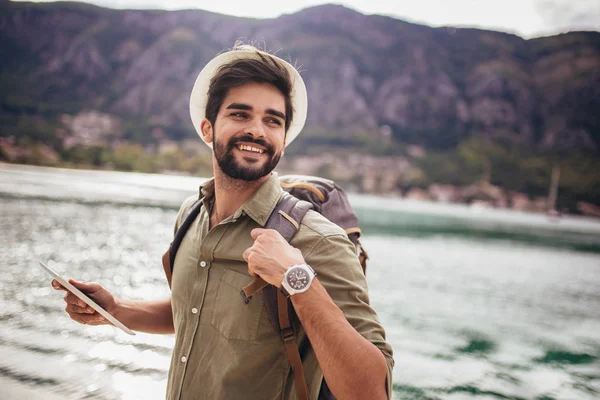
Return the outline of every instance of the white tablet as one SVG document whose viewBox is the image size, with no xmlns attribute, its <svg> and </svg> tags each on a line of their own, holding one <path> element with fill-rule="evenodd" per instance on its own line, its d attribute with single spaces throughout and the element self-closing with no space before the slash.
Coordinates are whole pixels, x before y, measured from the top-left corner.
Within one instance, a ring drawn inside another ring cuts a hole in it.
<svg viewBox="0 0 600 400">
<path fill-rule="evenodd" d="M 82 292 L 75 287 L 53 270 L 42 262 L 40 260 L 39 265 L 55 279 L 64 287 L 83 301 L 108 320 L 108 321 L 128 334 L 135 335 L 135 333 L 110 314 L 100 306 Z"/>
</svg>

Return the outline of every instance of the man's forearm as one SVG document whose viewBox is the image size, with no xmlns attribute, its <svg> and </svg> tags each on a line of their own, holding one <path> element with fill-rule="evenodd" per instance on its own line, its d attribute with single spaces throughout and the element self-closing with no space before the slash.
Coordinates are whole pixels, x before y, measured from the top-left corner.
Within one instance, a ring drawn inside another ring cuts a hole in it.
<svg viewBox="0 0 600 400">
<path fill-rule="evenodd" d="M 116 299 L 115 317 L 125 324 L 126 326 L 135 331 L 159 334 L 170 334 L 174 333 L 173 319 L 171 305 L 171 298 L 157 301 L 141 301 L 122 299 Z"/>
<path fill-rule="evenodd" d="M 337 398 L 346 399 L 386 399 L 385 381 L 386 377 L 386 364 L 384 356 L 378 348 L 359 334 L 346 319 L 343 313 L 332 300 L 318 279 L 314 279 L 309 290 L 304 293 L 293 295 L 291 299 L 295 310 L 309 338 L 330 389 Z"/>
</svg>

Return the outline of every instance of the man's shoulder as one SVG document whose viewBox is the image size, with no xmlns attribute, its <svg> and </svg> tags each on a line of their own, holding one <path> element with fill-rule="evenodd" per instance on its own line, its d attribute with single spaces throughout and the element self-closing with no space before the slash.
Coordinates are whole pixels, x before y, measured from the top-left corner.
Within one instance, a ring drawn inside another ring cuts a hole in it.
<svg viewBox="0 0 600 400">
<path fill-rule="evenodd" d="M 179 213 L 181 213 L 188 209 L 188 208 L 198 200 L 198 195 L 191 195 L 183 201 L 180 207 Z"/>
<path fill-rule="evenodd" d="M 342 227 L 329 220 L 324 216 L 317 212 L 311 210 L 307 213 L 302 222 L 298 231 L 292 240 L 290 244 L 300 250 L 305 258 L 306 262 L 310 265 L 320 274 L 323 267 L 336 269 L 336 265 L 353 276 L 352 280 L 359 276 L 364 276 L 357 255 L 355 246 L 350 240 Z"/>
<path fill-rule="evenodd" d="M 296 237 L 307 239 L 312 239 L 316 240 L 333 236 L 340 236 L 347 237 L 345 231 L 338 225 L 329 220 L 321 214 L 313 210 L 309 210 L 303 219 L 297 232 Z"/>
<path fill-rule="evenodd" d="M 175 230 L 182 224 L 184 219 L 187 214 L 187 212 L 193 205 L 198 199 L 198 195 L 193 195 L 184 200 L 179 209 L 176 219 Z"/>
</svg>

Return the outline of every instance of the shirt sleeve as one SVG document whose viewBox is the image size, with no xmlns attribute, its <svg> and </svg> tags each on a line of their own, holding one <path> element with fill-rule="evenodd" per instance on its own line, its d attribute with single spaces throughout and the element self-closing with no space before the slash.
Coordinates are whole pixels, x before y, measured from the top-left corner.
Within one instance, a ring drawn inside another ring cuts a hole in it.
<svg viewBox="0 0 600 400">
<path fill-rule="evenodd" d="M 386 360 L 386 388 L 389 399 L 392 395 L 392 372 L 394 365 L 393 352 L 391 347 L 386 341 L 386 335 L 375 311 L 370 305 L 366 278 L 357 256 L 355 247 L 345 234 L 334 234 L 328 236 L 324 236 L 304 255 L 306 262 L 317 272 L 317 277 L 335 303 L 343 312 L 350 324 L 364 337 L 376 346 L 382 353 Z"/>
</svg>

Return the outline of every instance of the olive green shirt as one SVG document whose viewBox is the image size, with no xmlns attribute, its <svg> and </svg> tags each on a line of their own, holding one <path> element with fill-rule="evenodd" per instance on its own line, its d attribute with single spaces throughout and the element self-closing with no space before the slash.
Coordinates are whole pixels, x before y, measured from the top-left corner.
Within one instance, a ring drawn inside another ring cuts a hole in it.
<svg viewBox="0 0 600 400">
<path fill-rule="evenodd" d="M 240 293 L 241 288 L 254 280 L 249 274 L 242 253 L 254 243 L 250 235 L 252 229 L 264 226 L 283 193 L 275 172 L 265 184 L 231 216 L 209 230 L 209 212 L 214 194 L 214 181 L 209 181 L 201 186 L 201 193 L 205 198 L 205 205 L 185 236 L 176 255 L 172 280 L 172 308 L 176 339 L 168 377 L 167 399 L 296 399 L 294 379 L 280 333 L 270 321 L 263 303 L 262 292 L 255 294 L 249 304 L 245 304 Z M 301 250 L 306 261 L 317 273 L 317 278 L 354 328 L 382 351 L 387 363 L 387 391 L 391 395 L 392 369 L 394 364 L 391 347 L 385 342 L 385 332 L 369 302 L 366 281 L 357 257 L 355 248 L 342 229 L 314 211 L 309 211 L 290 244 Z M 311 398 L 317 399 L 323 375 L 314 351 L 304 330 L 298 325 L 297 341 Z M 176 229 L 183 221 L 184 212 L 196 200 L 190 197 L 182 206 L 177 219 Z"/>
</svg>

